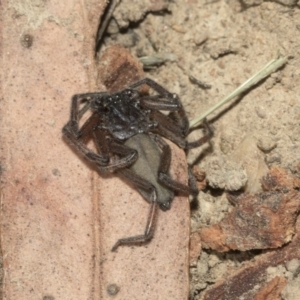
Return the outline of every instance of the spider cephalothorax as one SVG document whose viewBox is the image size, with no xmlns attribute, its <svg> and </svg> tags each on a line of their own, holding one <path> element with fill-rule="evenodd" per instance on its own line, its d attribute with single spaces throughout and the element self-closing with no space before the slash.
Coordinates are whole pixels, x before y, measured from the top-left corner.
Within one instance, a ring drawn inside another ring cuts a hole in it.
<svg viewBox="0 0 300 300">
<path fill-rule="evenodd" d="M 155 214 L 158 206 L 163 210 L 169 209 L 171 201 L 174 197 L 174 192 L 198 194 L 197 188 L 189 169 L 190 187 L 172 179 L 169 173 L 171 157 L 171 148 L 162 137 L 170 140 L 183 149 L 188 149 L 203 145 L 212 135 L 212 131 L 206 123 L 207 135 L 195 142 L 189 143 L 185 139 L 189 131 L 189 124 L 184 109 L 178 96 L 169 92 L 151 79 L 146 78 L 115 94 L 101 93 L 90 93 L 74 95 L 72 99 L 71 112 L 71 117 L 68 123 L 63 127 L 63 133 L 69 143 L 88 160 L 94 164 L 100 173 L 113 172 L 131 182 L 151 205 L 148 221 L 145 234 L 118 240 L 112 249 L 116 250 L 119 245 L 142 242 L 149 240 L 153 234 Z M 142 94 L 137 88 L 146 84 L 158 94 L 151 96 Z M 96 145 L 97 151 L 93 151 L 85 144 L 89 137 L 93 139 Z M 79 121 L 88 110 L 91 110 L 91 115 L 79 129 Z M 79 110 L 80 104 L 83 100 L 87 103 Z M 162 113 L 161 111 L 168 111 L 168 115 Z"/>
</svg>

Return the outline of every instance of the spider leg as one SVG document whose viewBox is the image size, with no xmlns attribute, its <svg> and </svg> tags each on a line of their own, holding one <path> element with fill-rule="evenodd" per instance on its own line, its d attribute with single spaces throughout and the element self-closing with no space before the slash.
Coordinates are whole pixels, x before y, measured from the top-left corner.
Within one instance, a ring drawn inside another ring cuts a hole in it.
<svg viewBox="0 0 300 300">
<path fill-rule="evenodd" d="M 168 174 L 170 166 L 171 158 L 171 149 L 169 145 L 159 136 L 154 134 L 153 138 L 156 143 L 158 146 L 162 151 L 162 152 L 159 169 L 158 170 L 158 178 L 160 182 L 161 182 L 168 187 L 182 193 L 187 194 L 197 195 L 198 193 L 198 189 L 196 183 L 196 181 L 189 166 L 189 186 L 172 179 L 170 175 Z"/>
<path fill-rule="evenodd" d="M 111 251 L 113 252 L 117 250 L 117 249 L 120 245 L 129 244 L 143 243 L 149 241 L 153 236 L 153 235 L 155 224 L 156 215 L 158 206 L 157 203 L 152 203 L 150 207 L 150 209 L 146 226 L 145 232 L 144 234 L 130 237 L 119 239 L 112 248 Z"/>
<path fill-rule="evenodd" d="M 74 129 L 74 128 L 70 122 L 67 125 L 65 125 L 70 127 L 70 129 L 76 137 L 78 139 L 82 140 L 83 142 L 87 142 L 87 140 L 91 137 L 91 133 L 93 133 L 94 129 L 97 125 L 99 121 L 99 116 L 95 111 L 86 121 L 81 127 L 79 130 Z M 85 109 L 85 108 L 86 107 L 82 108 Z"/>
<path fill-rule="evenodd" d="M 97 155 L 90 150 L 85 144 L 82 140 L 77 137 L 78 133 L 74 132 L 74 126 L 69 122 L 68 124 L 64 126 L 62 131 L 64 136 L 69 144 L 71 145 L 81 154 L 88 160 L 96 164 L 103 165 L 107 164 L 107 163 L 106 159 L 104 159 L 99 155 Z"/>
<path fill-rule="evenodd" d="M 174 102 L 167 101 L 162 99 L 159 95 L 155 95 L 153 96 L 145 96 L 140 99 L 141 106 L 144 108 L 154 110 L 177 111 L 178 109 L 178 103 Z"/>
<path fill-rule="evenodd" d="M 181 102 L 180 98 L 175 94 L 168 91 L 163 87 L 151 79 L 149 78 L 145 78 L 141 80 L 130 86 L 132 89 L 140 86 L 144 84 L 148 85 L 160 95 L 154 96 L 146 96 L 141 99 L 141 105 L 147 108 L 154 110 L 166 110 L 171 111 L 170 116 L 180 127 L 185 136 L 187 135 L 189 128 L 189 123 L 184 109 Z M 166 101 L 160 100 L 162 98 L 168 99 Z"/>
<path fill-rule="evenodd" d="M 188 133 L 189 129 L 189 122 L 184 109 L 178 97 L 176 95 L 176 97 L 178 101 L 177 103 L 171 103 L 167 101 L 160 100 L 158 96 L 152 96 L 151 95 L 151 100 L 150 102 L 149 97 L 145 97 L 141 99 L 141 105 L 145 108 L 151 109 L 153 111 L 157 111 L 157 112 L 161 110 L 170 111 L 168 118 L 169 120 L 174 122 L 177 126 L 177 131 L 180 130 L 183 134 L 185 137 Z M 157 98 L 155 101 L 152 99 Z"/>
<path fill-rule="evenodd" d="M 127 167 L 137 159 L 137 151 L 128 147 L 114 143 L 108 144 L 108 132 L 101 128 L 97 128 L 97 126 L 101 120 L 98 113 L 94 112 L 79 129 L 79 120 L 90 107 L 91 101 L 88 101 L 83 108 L 79 110 L 80 101 L 84 99 L 88 100 L 97 97 L 101 97 L 108 93 L 87 93 L 83 94 L 74 95 L 72 99 L 70 120 L 63 128 L 63 133 L 69 143 L 74 146 L 77 151 L 81 153 L 84 157 L 95 165 L 99 171 L 104 173 L 109 172 L 113 172 L 121 168 Z M 95 141 L 99 153 L 96 153 L 90 150 L 86 145 L 86 141 L 92 135 Z M 111 163 L 109 159 L 109 152 L 123 156 Z"/>
<path fill-rule="evenodd" d="M 113 172 L 130 166 L 131 165 L 136 161 L 138 157 L 138 153 L 136 150 L 129 147 L 125 145 L 114 142 L 110 142 L 108 146 L 110 151 L 114 154 L 118 154 L 122 156 L 122 158 L 117 158 L 114 162 L 109 164 L 108 166 L 104 167 L 105 172 L 110 171 L 108 172 Z M 97 166 L 100 171 L 102 171 L 103 167 L 101 166 Z"/>
<path fill-rule="evenodd" d="M 200 139 L 193 142 L 190 142 L 186 144 L 186 148 L 184 149 L 190 149 L 198 147 L 206 143 L 207 142 L 212 138 L 214 131 L 212 127 L 212 125 L 211 127 L 205 118 L 203 121 L 203 123 L 205 135 L 201 138 Z"/>
<path fill-rule="evenodd" d="M 109 135 L 107 131 L 105 130 L 104 130 L 97 129 L 93 131 L 93 135 L 95 143 L 97 149 L 99 154 L 103 157 L 104 160 L 108 162 L 110 157 L 109 156 L 109 148 L 107 140 L 107 138 Z"/>
<path fill-rule="evenodd" d="M 97 148 L 101 147 L 101 149 L 108 149 L 115 154 L 119 154 L 124 157 L 118 159 L 112 162 L 109 161 L 108 156 L 108 152 L 103 156 L 96 153 L 90 150 L 81 139 L 78 139 L 76 135 L 73 131 L 73 128 L 69 122 L 63 129 L 63 133 L 69 143 L 74 146 L 76 150 L 80 153 L 89 161 L 96 165 L 97 169 L 102 173 L 113 172 L 121 168 L 124 168 L 130 165 L 136 160 L 138 155 L 136 150 L 130 148 L 120 144 L 112 143 L 105 145 L 107 141 L 105 137 L 98 134 L 95 140 Z M 103 146 L 98 146 L 101 144 Z"/>
<path fill-rule="evenodd" d="M 153 132 L 161 135 L 165 137 L 173 142 L 178 146 L 183 149 L 185 149 L 187 143 L 183 134 L 180 129 L 180 128 L 174 121 L 158 111 L 152 111 L 150 114 L 150 118 L 157 123 L 157 126 L 151 131 Z"/>
<path fill-rule="evenodd" d="M 145 84 L 146 85 L 147 85 L 154 90 L 160 94 L 164 96 L 168 99 L 173 97 L 173 94 L 171 93 L 159 84 L 157 83 L 153 80 L 149 78 L 145 78 L 131 85 L 129 88 L 133 89 Z"/>
<path fill-rule="evenodd" d="M 186 150 L 198 147 L 202 145 L 208 141 L 212 137 L 213 133 L 212 129 L 209 125 L 206 120 L 203 123 L 205 127 L 206 134 L 198 140 L 193 142 L 187 142 L 184 135 L 178 135 L 178 131 L 180 131 L 180 126 L 175 123 L 172 119 L 158 111 L 152 111 L 151 114 L 152 119 L 156 121 L 158 125 L 156 127 L 153 132 L 157 133 L 165 137 L 170 140 L 176 144 L 181 148 Z"/>
<path fill-rule="evenodd" d="M 88 100 L 95 97 L 99 97 L 107 93 L 104 92 L 92 93 L 76 94 L 72 97 L 71 108 L 71 114 L 70 118 L 69 125 L 74 133 L 77 134 L 79 133 L 79 121 L 80 119 L 83 115 L 90 107 L 90 101 L 87 102 L 82 109 L 79 110 L 79 106 L 81 101 L 85 99 Z"/>
<path fill-rule="evenodd" d="M 143 243 L 149 241 L 153 236 L 155 225 L 156 216 L 158 207 L 157 202 L 157 193 L 155 187 L 149 182 L 141 177 L 131 170 L 126 168 L 118 171 L 118 174 L 130 181 L 136 188 L 144 189 L 150 191 L 150 195 L 149 199 L 150 204 L 150 208 L 148 216 L 144 234 L 129 237 L 125 238 L 119 239 L 112 248 L 111 251 L 116 251 L 120 245 L 129 244 Z"/>
<path fill-rule="evenodd" d="M 179 97 L 175 94 L 170 92 L 156 82 L 149 78 L 145 78 L 141 80 L 130 86 L 131 89 L 136 88 L 144 84 L 148 85 L 150 87 L 156 91 L 160 95 L 154 96 L 148 96 L 141 98 L 141 105 L 152 110 L 166 110 L 170 111 L 168 118 L 174 121 L 179 126 L 183 133 L 185 138 L 187 136 L 189 129 L 189 123 L 186 114 Z M 211 138 L 213 134 L 213 131 L 205 119 L 203 123 L 207 131 L 206 138 L 200 139 L 199 141 L 188 143 L 185 149 L 189 149 L 197 147 L 203 144 Z M 162 101 L 161 98 L 167 99 L 169 101 Z"/>
</svg>

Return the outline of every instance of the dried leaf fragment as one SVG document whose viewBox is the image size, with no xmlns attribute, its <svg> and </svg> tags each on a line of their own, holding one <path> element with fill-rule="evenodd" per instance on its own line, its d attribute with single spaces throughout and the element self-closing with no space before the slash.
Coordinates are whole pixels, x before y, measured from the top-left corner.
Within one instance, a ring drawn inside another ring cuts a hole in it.
<svg viewBox="0 0 300 300">
<path fill-rule="evenodd" d="M 285 170 L 279 169 L 273 169 L 263 180 L 263 186 L 271 189 L 265 192 L 259 193 L 254 195 L 244 194 L 238 197 L 229 196 L 236 204 L 232 212 L 219 223 L 207 228 L 201 229 L 200 233 L 202 242 L 204 247 L 213 249 L 222 252 L 230 250 L 239 250 L 244 251 L 254 249 L 260 249 L 277 248 L 290 241 L 294 233 L 294 229 L 297 216 L 300 209 L 300 192 L 291 188 L 297 186 L 297 180 L 288 174 Z"/>
<path fill-rule="evenodd" d="M 300 257 L 300 220 L 299 216 L 296 226 L 296 233 L 291 243 L 279 249 L 273 250 L 259 256 L 256 260 L 248 262 L 237 271 L 214 284 L 204 295 L 201 299 L 204 300 L 238 300 L 242 299 L 247 300 L 258 300 L 262 299 L 273 300 L 282 299 L 277 296 L 280 293 L 285 296 L 292 296 L 288 293 L 299 296 L 299 288 L 293 286 L 290 291 L 286 291 L 284 279 L 280 276 L 277 282 L 276 276 L 270 281 L 268 281 L 268 273 L 267 271 L 269 267 L 276 267 L 289 262 Z M 267 296 L 271 295 L 275 298 L 263 298 L 263 296 L 269 297 Z M 297 277 L 297 271 L 293 273 Z M 297 280 L 293 282 L 297 285 Z M 294 300 L 298 298 L 290 298 Z"/>
<path fill-rule="evenodd" d="M 273 167 L 270 171 L 263 179 L 262 181 L 262 185 L 263 189 L 267 191 L 274 190 L 295 189 L 300 187 L 300 181 L 297 177 L 293 176 L 292 176 L 284 169 L 277 167 Z"/>
<path fill-rule="evenodd" d="M 254 300 L 280 300 L 282 299 L 280 294 L 282 290 L 283 290 L 287 283 L 287 280 L 283 277 L 276 276 L 275 278 L 274 278 L 256 294 Z"/>
<path fill-rule="evenodd" d="M 119 91 L 145 77 L 142 64 L 134 57 L 131 54 L 128 50 L 121 46 L 117 45 L 114 45 L 107 48 L 100 59 L 99 63 L 98 76 L 98 85 L 104 84 L 109 92 L 115 92 Z M 145 92 L 149 90 L 144 88 Z"/>
</svg>

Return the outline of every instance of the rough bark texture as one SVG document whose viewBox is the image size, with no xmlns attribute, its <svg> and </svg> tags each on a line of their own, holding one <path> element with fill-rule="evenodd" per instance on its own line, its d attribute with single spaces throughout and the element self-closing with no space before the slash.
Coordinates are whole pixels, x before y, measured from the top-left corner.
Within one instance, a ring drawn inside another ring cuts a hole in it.
<svg viewBox="0 0 300 300">
<path fill-rule="evenodd" d="M 298 218 L 296 229 L 297 233 L 290 244 L 277 250 L 270 251 L 257 257 L 254 261 L 247 263 L 237 271 L 231 274 L 225 279 L 218 282 L 210 289 L 205 293 L 202 299 L 207 300 L 227 300 L 231 299 L 233 300 L 242 298 L 246 300 L 259 299 L 265 299 L 260 296 L 262 293 L 266 293 L 273 284 L 267 283 L 270 279 L 272 279 L 277 275 L 277 271 L 273 270 L 294 259 L 299 259 L 300 251 L 300 221 Z M 275 296 L 283 288 L 285 284 L 281 278 L 276 289 L 274 286 L 274 290 Z"/>
<path fill-rule="evenodd" d="M 235 203 L 235 207 L 222 221 L 207 228 L 202 228 L 200 231 L 201 241 L 204 248 L 210 248 L 219 251 L 239 250 L 243 251 L 257 249 L 266 249 L 277 248 L 291 241 L 292 237 L 295 232 L 295 225 L 300 208 L 300 195 L 299 191 L 294 189 L 299 187 L 299 181 L 296 177 L 289 175 L 284 169 L 274 168 L 262 181 L 262 185 L 267 191 L 255 195 L 243 194 L 238 197 L 230 196 L 231 201 Z"/>
</svg>

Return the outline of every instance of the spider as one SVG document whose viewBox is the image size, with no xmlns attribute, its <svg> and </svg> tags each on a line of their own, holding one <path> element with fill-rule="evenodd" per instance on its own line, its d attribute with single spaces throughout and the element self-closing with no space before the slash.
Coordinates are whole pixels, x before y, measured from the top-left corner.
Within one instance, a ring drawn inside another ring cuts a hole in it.
<svg viewBox="0 0 300 300">
<path fill-rule="evenodd" d="M 155 218 L 158 207 L 165 211 L 169 208 L 175 192 L 197 195 L 198 191 L 195 180 L 189 167 L 189 186 L 174 180 L 169 174 L 169 170 L 171 158 L 171 149 L 163 137 L 173 142 L 181 148 L 186 150 L 200 146 L 210 139 L 213 133 L 209 125 L 205 121 L 206 134 L 197 141 L 188 143 L 185 139 L 189 132 L 189 123 L 184 109 L 178 96 L 170 92 L 154 81 L 148 78 L 144 78 L 127 88 L 119 92 L 111 94 L 104 92 L 87 93 L 74 95 L 72 99 L 70 120 L 63 128 L 63 134 L 66 138 L 67 142 L 96 167 L 100 173 L 115 173 L 131 183 L 150 204 L 150 209 L 144 234 L 120 239 L 116 242 L 111 251 L 115 251 L 120 245 L 146 242 L 152 238 L 155 225 Z M 137 89 L 145 84 L 158 94 L 152 95 L 146 95 Z M 80 128 L 79 121 L 89 109 L 91 114 Z M 93 139 L 96 146 L 96 153 L 87 146 L 88 139 Z M 85 105 L 80 110 L 80 103 L 86 101 Z"/>
</svg>

